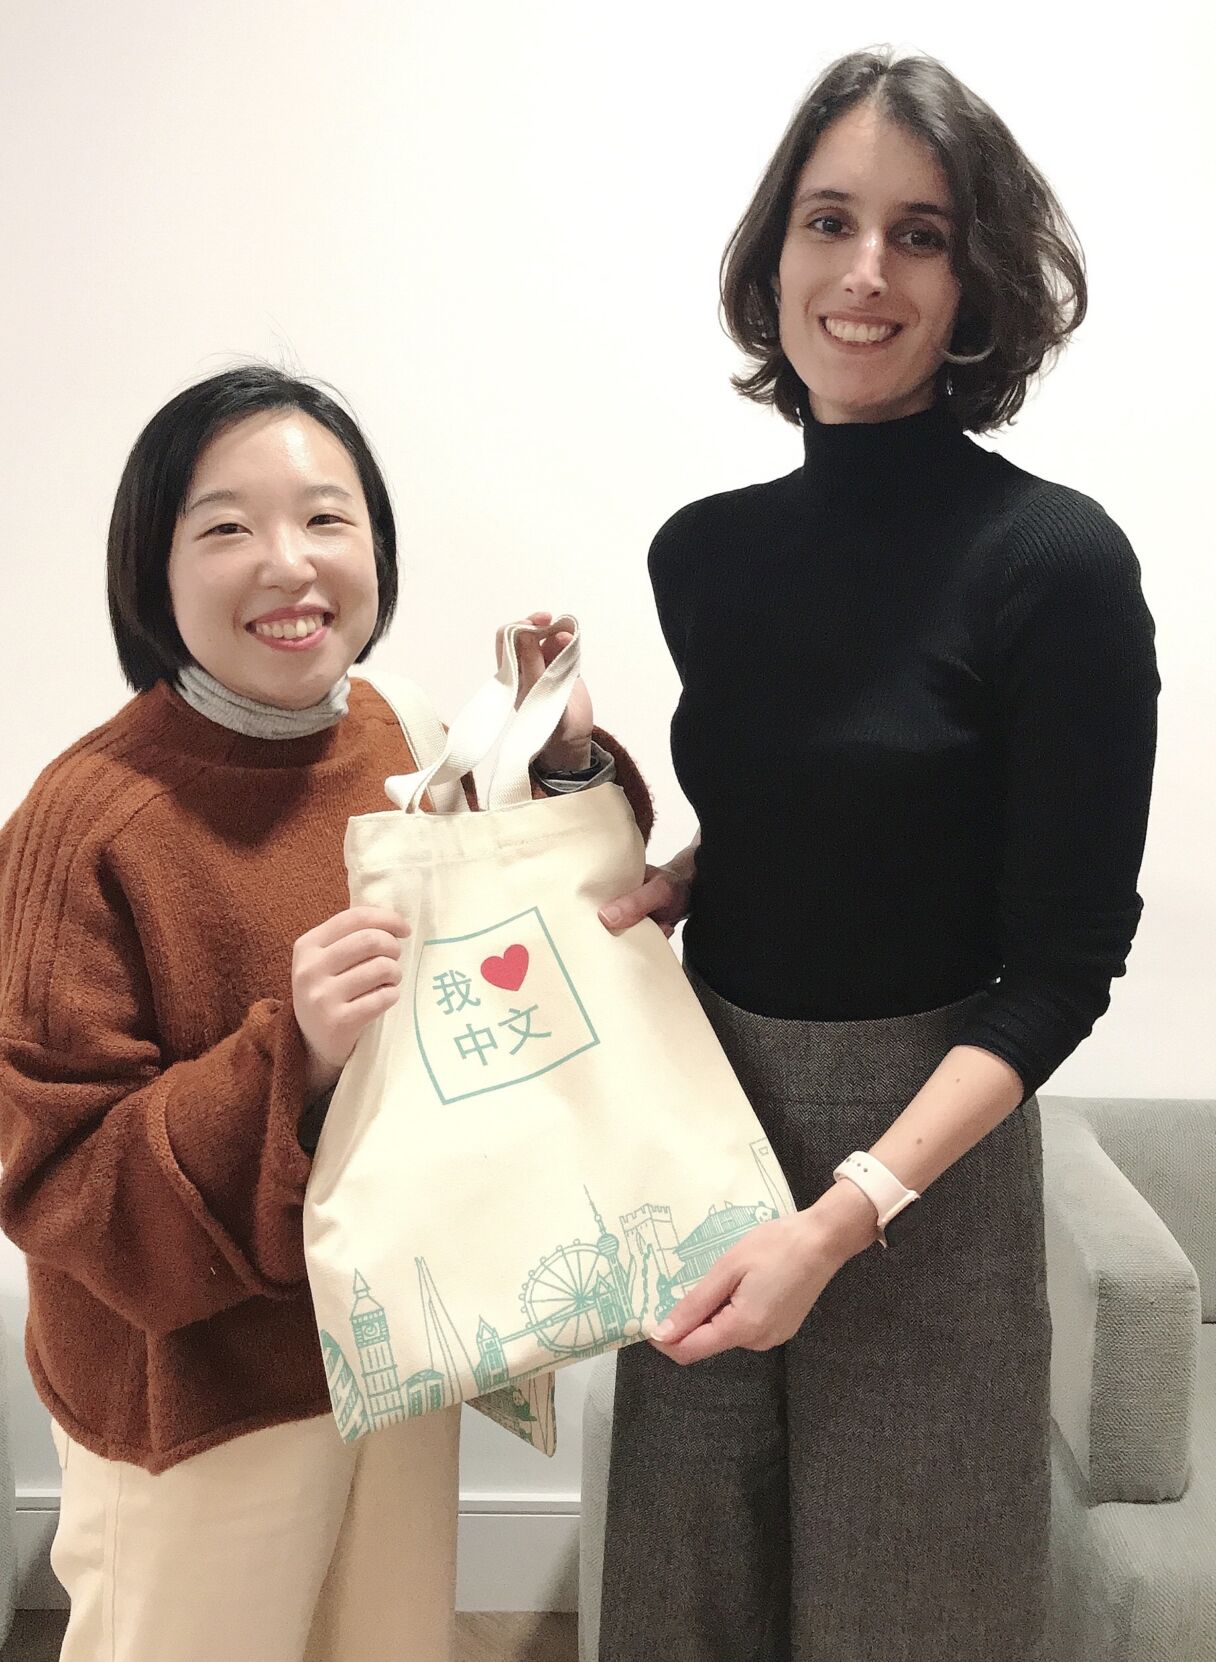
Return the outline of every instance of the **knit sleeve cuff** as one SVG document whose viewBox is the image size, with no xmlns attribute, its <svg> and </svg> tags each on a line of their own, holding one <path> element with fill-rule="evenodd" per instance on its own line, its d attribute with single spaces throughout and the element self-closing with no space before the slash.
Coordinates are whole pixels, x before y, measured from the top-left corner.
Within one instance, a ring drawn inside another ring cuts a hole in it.
<svg viewBox="0 0 1216 1662">
<path fill-rule="evenodd" d="M 306 1052 L 290 1000 L 266 999 L 252 1006 L 241 1029 L 220 1047 L 224 1060 L 212 1052 L 206 1080 L 201 1074 L 191 1088 L 174 1092 L 166 1105 L 169 1137 L 175 1162 L 210 1217 L 213 1236 L 222 1231 L 230 1244 L 225 1254 L 238 1263 L 242 1258 L 257 1278 L 256 1290 L 267 1296 L 287 1296 L 305 1280 L 302 1209 L 312 1159 L 298 1139 L 306 1104 Z"/>
<path fill-rule="evenodd" d="M 654 805 L 648 786 L 632 757 L 623 744 L 609 733 L 598 726 L 593 729 L 593 743 L 612 758 L 614 765 L 614 782 L 623 790 L 633 812 L 644 841 L 649 841 L 654 821 Z"/>
<path fill-rule="evenodd" d="M 311 1169 L 311 1153 L 301 1144 L 300 1129 L 309 1106 L 307 1081 L 308 1065 L 307 1050 L 289 998 L 280 1002 L 266 1036 L 271 1066 L 268 1138 L 273 1156 L 272 1166 L 286 1199 L 302 1204 L 306 1185 Z"/>
</svg>

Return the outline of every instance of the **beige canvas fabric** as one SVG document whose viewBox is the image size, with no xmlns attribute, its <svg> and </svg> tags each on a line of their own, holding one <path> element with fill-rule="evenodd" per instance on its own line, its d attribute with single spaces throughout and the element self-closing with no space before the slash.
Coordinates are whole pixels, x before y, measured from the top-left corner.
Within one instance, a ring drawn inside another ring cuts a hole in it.
<svg viewBox="0 0 1216 1662">
<path fill-rule="evenodd" d="M 391 1655 L 405 1662 L 453 1662 L 458 1510 L 458 1414 L 407 1424 L 353 1447 L 343 1447 L 326 1417 L 293 1422 L 245 1434 L 154 1476 L 129 1463 L 100 1458 L 51 1425 L 63 1472 L 62 1504 L 50 1562 L 72 1601 L 60 1662 L 343 1662 Z"/>
<path fill-rule="evenodd" d="M 552 1369 L 649 1336 L 682 1294 L 755 1223 L 793 1209 L 788 1188 L 754 1115 L 666 939 L 650 921 L 614 939 L 597 918 L 599 906 L 641 883 L 645 852 L 630 807 L 615 784 L 534 802 L 527 767 L 557 725 L 579 665 L 577 625 L 573 640 L 515 713 L 518 640 L 526 625 L 508 632 L 502 670 L 454 721 L 443 756 L 419 774 L 386 782 L 397 809 L 351 819 L 345 843 L 352 902 L 393 907 L 412 924 L 399 1003 L 363 1034 L 334 1094 L 307 1193 L 305 1235 L 311 1285 L 339 1430 L 348 1441 L 394 1421 L 469 1400 L 547 1453 L 553 1450 Z M 425 792 L 450 783 L 497 748 L 497 761 L 481 813 L 418 813 Z"/>
</svg>

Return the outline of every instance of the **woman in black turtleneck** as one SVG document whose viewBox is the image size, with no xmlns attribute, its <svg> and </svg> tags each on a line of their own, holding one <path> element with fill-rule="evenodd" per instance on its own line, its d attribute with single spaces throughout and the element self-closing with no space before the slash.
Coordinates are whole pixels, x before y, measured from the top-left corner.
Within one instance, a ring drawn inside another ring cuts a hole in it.
<svg viewBox="0 0 1216 1662">
<path fill-rule="evenodd" d="M 805 465 L 786 478 L 689 504 L 661 529 L 650 557 L 659 617 L 684 687 L 673 725 L 674 761 L 701 824 L 697 841 L 603 915 L 618 930 L 649 914 L 669 930 L 685 915 L 688 972 L 783 1164 L 801 1211 L 752 1229 L 680 1303 L 656 1343 L 619 1360 L 601 1642 L 603 1662 L 773 1662 L 788 1657 L 847 1662 L 1034 1662 L 1043 1646 L 1048 1508 L 1048 1319 L 1044 1287 L 1041 1159 L 1034 1092 L 1092 1028 L 1123 968 L 1141 908 L 1136 886 L 1149 802 L 1158 680 L 1137 563 L 1122 533 L 1089 497 L 1022 472 L 966 435 L 996 429 L 1020 409 L 1028 383 L 1084 316 L 1084 265 L 1057 200 L 993 111 L 935 62 L 861 52 L 828 69 L 796 115 L 729 247 L 722 271 L 725 317 L 754 366 L 735 385 L 803 426 Z"/>
</svg>

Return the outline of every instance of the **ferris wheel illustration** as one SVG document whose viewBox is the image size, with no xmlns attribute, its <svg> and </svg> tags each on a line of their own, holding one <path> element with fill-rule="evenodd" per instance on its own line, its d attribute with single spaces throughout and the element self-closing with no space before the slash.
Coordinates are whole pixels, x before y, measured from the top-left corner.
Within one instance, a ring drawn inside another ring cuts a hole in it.
<svg viewBox="0 0 1216 1662">
<path fill-rule="evenodd" d="M 556 1357 L 575 1356 L 602 1342 L 606 1334 L 602 1307 L 603 1283 L 612 1277 L 611 1265 L 599 1245 L 577 1241 L 554 1249 L 530 1273 L 519 1298 L 530 1330 Z"/>
</svg>

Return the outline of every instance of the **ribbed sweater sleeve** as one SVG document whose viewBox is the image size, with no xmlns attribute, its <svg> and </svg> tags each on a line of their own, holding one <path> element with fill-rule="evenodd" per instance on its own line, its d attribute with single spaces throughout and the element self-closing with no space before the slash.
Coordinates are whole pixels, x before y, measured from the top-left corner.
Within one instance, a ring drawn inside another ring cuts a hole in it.
<svg viewBox="0 0 1216 1662">
<path fill-rule="evenodd" d="M 304 1276 L 301 1211 L 309 1162 L 295 1136 L 304 1098 L 304 1053 L 289 1000 L 261 999 L 232 1034 L 194 1058 L 167 1063 L 159 1049 L 152 982 L 130 904 L 103 841 L 91 835 L 56 840 L 45 825 L 31 829 L 44 804 L 37 791 L 7 830 L 0 854 L 0 1227 L 33 1262 L 68 1274 L 130 1323 L 156 1336 L 208 1318 L 255 1295 L 286 1298 L 298 1292 Z"/>
<path fill-rule="evenodd" d="M 1139 566 L 1126 537 L 1096 504 L 1074 492 L 1046 491 L 1024 507 L 1004 538 L 992 613 L 995 714 L 1000 740 L 1003 826 L 998 882 L 1003 973 L 959 1041 L 1000 1055 L 1018 1072 L 1029 1095 L 1083 1041 L 1108 1005 L 1111 980 L 1123 974 L 1142 906 L 1136 883 L 1145 841 L 1155 747 L 1157 678 L 1153 624 L 1141 593 Z"/>
</svg>

